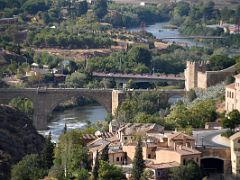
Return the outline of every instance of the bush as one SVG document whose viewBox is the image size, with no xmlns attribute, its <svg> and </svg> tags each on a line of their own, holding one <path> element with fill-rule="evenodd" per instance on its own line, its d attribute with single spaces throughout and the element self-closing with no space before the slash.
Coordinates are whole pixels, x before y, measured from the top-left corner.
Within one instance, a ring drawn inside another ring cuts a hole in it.
<svg viewBox="0 0 240 180">
<path fill-rule="evenodd" d="M 235 132 L 233 130 L 229 129 L 225 131 L 226 132 L 221 133 L 221 136 L 228 138 L 234 134 Z"/>
</svg>

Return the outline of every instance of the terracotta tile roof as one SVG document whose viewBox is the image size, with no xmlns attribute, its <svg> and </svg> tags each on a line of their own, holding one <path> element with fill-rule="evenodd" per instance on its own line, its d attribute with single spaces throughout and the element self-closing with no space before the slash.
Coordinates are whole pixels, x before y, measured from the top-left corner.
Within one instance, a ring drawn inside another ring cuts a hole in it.
<svg viewBox="0 0 240 180">
<path fill-rule="evenodd" d="M 182 147 L 178 146 L 176 149 L 177 152 L 182 155 L 188 155 L 197 154 L 201 154 L 201 152 L 195 149 L 186 147 L 187 146 L 180 146 Z"/>
<path fill-rule="evenodd" d="M 181 132 L 176 132 L 176 133 L 168 135 L 168 139 L 171 140 L 181 140 L 185 139 L 190 140 L 194 140 L 194 138 Z"/>
<path fill-rule="evenodd" d="M 83 134 L 83 139 L 86 140 L 92 140 L 90 139 L 94 140 L 98 138 L 98 137 L 92 134 L 85 134 L 84 136 Z"/>
<path fill-rule="evenodd" d="M 201 154 L 201 152 L 193 148 L 189 148 L 185 146 L 177 146 L 175 150 L 174 149 L 173 147 L 163 148 L 165 147 L 158 147 L 156 151 L 166 150 L 170 151 L 174 151 L 179 154 L 184 155 L 190 155 Z"/>
<path fill-rule="evenodd" d="M 147 168 L 156 169 L 164 169 L 169 168 L 178 167 L 180 164 L 174 161 L 170 162 L 156 164 L 150 164 L 146 165 Z"/>
<path fill-rule="evenodd" d="M 158 133 L 156 132 L 160 133 L 164 131 L 164 127 L 160 125 L 153 123 L 128 123 L 126 124 L 119 129 L 118 132 L 123 132 L 124 135 L 131 135 L 151 133 Z"/>
</svg>

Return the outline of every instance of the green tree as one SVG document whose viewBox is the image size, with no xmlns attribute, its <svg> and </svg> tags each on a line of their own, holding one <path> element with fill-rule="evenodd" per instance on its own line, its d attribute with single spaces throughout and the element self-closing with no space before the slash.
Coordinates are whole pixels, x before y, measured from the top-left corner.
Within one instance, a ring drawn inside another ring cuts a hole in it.
<svg viewBox="0 0 240 180">
<path fill-rule="evenodd" d="M 232 58 L 230 58 L 226 55 L 216 55 L 212 56 L 209 60 L 209 63 L 211 70 L 221 70 L 231 66 L 231 65 L 235 64 L 235 60 Z"/>
<path fill-rule="evenodd" d="M 238 110 L 234 110 L 230 112 L 229 112 L 226 117 L 223 118 L 221 122 L 223 127 L 226 128 L 234 129 L 236 126 L 240 124 L 240 114 Z"/>
<path fill-rule="evenodd" d="M 98 180 L 99 171 L 98 173 L 99 169 L 99 153 L 98 150 L 96 154 L 94 166 L 92 172 L 92 179 L 94 180 Z"/>
<path fill-rule="evenodd" d="M 107 0 L 96 0 L 93 10 L 96 17 L 98 17 L 100 19 L 102 18 L 107 14 L 108 10 Z"/>
<path fill-rule="evenodd" d="M 39 11 L 44 11 L 48 10 L 49 7 L 48 6 L 45 2 L 44 0 L 37 0 L 39 1 L 31 0 L 27 0 L 22 6 L 21 8 L 25 11 L 32 14 L 36 14 Z"/>
<path fill-rule="evenodd" d="M 86 14 L 88 10 L 88 2 L 87 4 L 86 0 L 82 1 L 81 1 L 76 4 L 76 12 L 77 10 L 76 15 L 79 16 Z"/>
<path fill-rule="evenodd" d="M 186 165 L 181 165 L 178 167 L 174 168 L 170 170 L 170 176 L 171 180 L 201 180 L 202 178 L 201 170 L 200 169 L 198 165 L 194 161 L 190 161 L 186 163 L 188 164 Z"/>
<path fill-rule="evenodd" d="M 143 47 L 135 46 L 133 47 L 132 47 L 128 53 L 128 59 L 130 62 L 141 63 L 145 64 L 146 66 L 150 65 L 151 59 L 152 58 L 151 53 L 148 49 L 147 49 Z"/>
<path fill-rule="evenodd" d="M 78 171 L 73 175 L 75 176 L 75 180 L 87 180 L 89 177 L 88 170 L 87 170 L 83 168 L 82 169 Z"/>
<path fill-rule="evenodd" d="M 65 83 L 67 87 L 82 88 L 84 85 L 86 78 L 87 78 L 85 74 L 79 72 L 76 72 L 72 73 L 73 74 L 67 76 L 65 82 Z"/>
<path fill-rule="evenodd" d="M 84 147 L 82 137 L 82 132 L 78 130 L 74 130 L 65 133 L 60 136 L 59 141 L 56 147 L 55 148 L 55 154 L 54 165 L 53 169 L 58 172 L 60 172 L 55 175 L 58 176 L 63 176 L 60 178 L 64 178 L 68 179 L 73 176 L 83 168 L 88 168 L 88 160 L 87 149 Z"/>
<path fill-rule="evenodd" d="M 108 162 L 109 159 L 108 154 L 109 149 L 109 145 L 107 145 L 103 148 L 100 159 L 104 161 Z"/>
<path fill-rule="evenodd" d="M 126 179 L 126 178 L 124 174 L 121 169 L 104 161 L 100 161 L 99 170 L 99 174 L 98 179 L 101 180 L 122 180 Z"/>
<path fill-rule="evenodd" d="M 11 173 L 11 180 L 35 180 L 42 179 L 47 173 L 46 169 L 42 168 L 41 167 L 41 161 L 39 156 L 34 154 L 30 154 L 32 155 L 27 155 L 17 164 L 13 166 Z"/>
<path fill-rule="evenodd" d="M 52 167 L 54 158 L 54 145 L 51 141 L 51 133 L 49 133 L 48 137 L 47 137 L 42 151 L 40 155 L 41 160 L 43 164 L 42 163 L 43 168 L 48 169 L 50 169 Z"/>
<path fill-rule="evenodd" d="M 31 100 L 25 98 L 17 97 L 15 98 L 13 98 L 9 103 L 9 105 L 16 108 L 27 115 L 30 119 L 31 118 L 33 117 L 33 113 L 34 109 L 33 108 L 33 104 Z"/>
<path fill-rule="evenodd" d="M 141 146 L 142 142 L 140 137 L 138 140 L 138 141 L 135 151 L 135 153 L 133 161 L 132 176 L 133 180 L 139 180 L 141 177 L 144 171 L 145 164 L 144 163 L 142 152 L 142 144 Z"/>
</svg>

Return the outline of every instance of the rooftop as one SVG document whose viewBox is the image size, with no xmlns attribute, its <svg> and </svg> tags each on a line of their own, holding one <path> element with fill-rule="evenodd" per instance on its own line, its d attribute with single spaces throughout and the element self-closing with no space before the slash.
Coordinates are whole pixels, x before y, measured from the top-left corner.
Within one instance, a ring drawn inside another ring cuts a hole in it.
<svg viewBox="0 0 240 180">
<path fill-rule="evenodd" d="M 157 151 L 165 150 L 174 151 L 182 155 L 190 155 L 197 154 L 201 154 L 201 152 L 195 149 L 184 146 L 177 146 L 175 150 L 174 149 L 173 147 L 163 148 L 164 147 L 159 147 L 158 146 Z"/>
<path fill-rule="evenodd" d="M 165 163 L 154 164 L 150 164 L 146 165 L 147 168 L 156 169 L 160 169 L 171 168 L 179 166 L 180 164 L 174 161 Z"/>
<path fill-rule="evenodd" d="M 185 139 L 190 140 L 194 140 L 194 138 L 181 132 L 176 132 L 176 133 L 168 135 L 168 139 L 171 140 L 181 140 Z"/>
<path fill-rule="evenodd" d="M 128 123 L 126 124 L 117 131 L 122 132 L 123 132 L 124 135 L 131 135 L 135 134 L 134 135 L 150 133 L 162 133 L 164 131 L 164 127 L 160 125 L 153 123 Z"/>
</svg>

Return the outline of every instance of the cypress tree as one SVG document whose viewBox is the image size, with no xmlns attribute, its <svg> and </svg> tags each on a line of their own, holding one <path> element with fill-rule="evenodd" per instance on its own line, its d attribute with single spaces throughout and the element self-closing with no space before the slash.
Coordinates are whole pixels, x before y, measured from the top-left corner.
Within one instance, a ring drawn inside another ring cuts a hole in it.
<svg viewBox="0 0 240 180">
<path fill-rule="evenodd" d="M 67 131 L 67 124 L 65 122 L 64 131 L 63 131 L 65 135 Z"/>
<path fill-rule="evenodd" d="M 97 150 L 96 159 L 95 157 L 95 162 L 92 173 L 92 178 L 93 180 L 97 180 L 98 178 L 99 164 L 99 154 Z"/>
<path fill-rule="evenodd" d="M 142 153 L 142 149 L 141 138 L 139 138 L 138 141 L 135 151 L 135 154 L 133 162 L 132 177 L 133 180 L 139 180 L 141 177 L 143 173 L 145 165 L 144 162 Z"/>
<path fill-rule="evenodd" d="M 40 155 L 41 160 L 43 164 L 43 168 L 48 169 L 50 169 L 53 164 L 54 156 L 54 145 L 51 141 L 51 131 L 46 139 L 43 149 Z"/>
<path fill-rule="evenodd" d="M 102 151 L 100 159 L 106 162 L 108 162 L 109 158 L 108 155 L 109 145 L 106 145 Z"/>
</svg>

